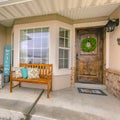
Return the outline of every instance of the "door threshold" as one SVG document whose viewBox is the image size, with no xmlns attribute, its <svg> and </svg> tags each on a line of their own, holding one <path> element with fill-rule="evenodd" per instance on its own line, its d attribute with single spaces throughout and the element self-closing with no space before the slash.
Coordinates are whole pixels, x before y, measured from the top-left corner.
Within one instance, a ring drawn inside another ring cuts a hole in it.
<svg viewBox="0 0 120 120">
<path fill-rule="evenodd" d="M 76 81 L 76 83 L 80 83 L 87 84 L 101 84 L 102 86 L 102 83 L 100 82 L 91 81 L 87 81 L 83 80 L 85 81 L 81 80 L 77 80 L 79 81 Z"/>
</svg>

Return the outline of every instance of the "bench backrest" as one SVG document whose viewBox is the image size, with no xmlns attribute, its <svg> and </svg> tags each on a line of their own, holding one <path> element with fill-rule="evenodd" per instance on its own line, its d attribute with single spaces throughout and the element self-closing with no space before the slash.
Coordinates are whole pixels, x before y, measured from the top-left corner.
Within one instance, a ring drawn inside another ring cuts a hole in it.
<svg viewBox="0 0 120 120">
<path fill-rule="evenodd" d="M 47 75 L 49 75 L 47 74 L 52 75 L 53 65 L 51 64 L 22 64 L 24 63 L 20 64 L 20 67 L 31 68 L 39 68 L 40 70 L 40 75 L 43 76 Z"/>
</svg>

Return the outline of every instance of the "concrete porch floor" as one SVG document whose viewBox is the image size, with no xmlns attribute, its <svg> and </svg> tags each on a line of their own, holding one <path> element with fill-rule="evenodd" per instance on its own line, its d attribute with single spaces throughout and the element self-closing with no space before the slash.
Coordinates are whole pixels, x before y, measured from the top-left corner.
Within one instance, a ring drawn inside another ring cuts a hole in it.
<svg viewBox="0 0 120 120">
<path fill-rule="evenodd" d="M 38 102 L 38 103 L 31 113 L 32 116 L 31 120 L 120 120 L 120 101 L 116 98 L 108 93 L 104 88 L 100 88 L 106 93 L 107 93 L 107 96 L 98 95 L 84 94 L 79 93 L 76 86 L 72 87 L 57 91 L 53 91 L 51 94 L 51 98 L 49 99 L 46 98 L 46 90 L 44 93 Z M 13 93 L 9 93 L 9 85 L 6 85 L 4 88 L 0 89 L 0 120 L 20 120 L 20 118 L 24 118 L 24 113 L 28 110 L 39 94 L 41 90 L 39 89 L 23 88 L 17 88 L 13 89 Z"/>
</svg>

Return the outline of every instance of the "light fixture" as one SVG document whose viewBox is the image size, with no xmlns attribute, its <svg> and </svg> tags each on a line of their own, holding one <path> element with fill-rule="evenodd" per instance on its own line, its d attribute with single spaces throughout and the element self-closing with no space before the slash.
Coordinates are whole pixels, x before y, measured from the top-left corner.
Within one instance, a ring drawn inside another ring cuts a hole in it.
<svg viewBox="0 0 120 120">
<path fill-rule="evenodd" d="M 120 38 L 117 38 L 118 45 L 120 45 Z"/>
<path fill-rule="evenodd" d="M 119 25 L 119 19 L 112 19 L 114 20 L 109 20 L 105 26 L 106 32 L 110 32 L 114 31 L 115 27 Z"/>
</svg>

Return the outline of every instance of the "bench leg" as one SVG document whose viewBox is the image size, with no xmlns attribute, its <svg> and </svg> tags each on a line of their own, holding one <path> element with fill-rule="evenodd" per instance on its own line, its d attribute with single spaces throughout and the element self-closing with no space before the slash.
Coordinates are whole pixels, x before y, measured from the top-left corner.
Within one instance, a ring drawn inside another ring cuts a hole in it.
<svg viewBox="0 0 120 120">
<path fill-rule="evenodd" d="M 52 81 L 50 84 L 50 93 L 52 90 Z"/>
<path fill-rule="evenodd" d="M 19 87 L 21 87 L 21 82 L 19 82 Z"/>
<path fill-rule="evenodd" d="M 50 98 L 50 85 L 48 83 L 47 90 L 47 98 Z"/>
<path fill-rule="evenodd" d="M 10 80 L 10 92 L 12 92 L 12 80 Z"/>
</svg>

